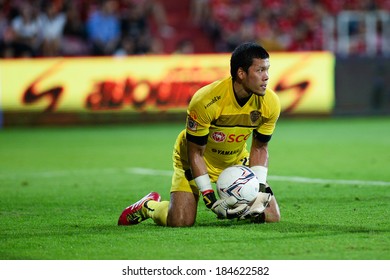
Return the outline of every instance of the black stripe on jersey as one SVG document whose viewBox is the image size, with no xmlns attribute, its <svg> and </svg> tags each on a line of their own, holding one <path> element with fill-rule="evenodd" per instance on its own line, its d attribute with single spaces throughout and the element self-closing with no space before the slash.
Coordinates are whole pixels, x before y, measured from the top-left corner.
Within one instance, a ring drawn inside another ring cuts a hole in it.
<svg viewBox="0 0 390 280">
<path fill-rule="evenodd" d="M 218 125 L 214 123 L 212 123 L 215 127 L 226 128 L 236 127 L 245 128 L 256 128 L 259 126 L 255 125 L 257 126 L 241 125 L 237 125 L 239 124 L 233 125 Z"/>
<path fill-rule="evenodd" d="M 226 115 L 222 115 L 212 122 L 212 126 L 213 125 L 217 127 L 238 127 L 251 128 L 255 128 L 259 126 L 262 120 L 260 113 L 256 111 L 252 111 L 250 114 Z M 259 114 L 254 114 L 254 112 L 256 112 Z M 252 120 L 251 116 L 253 116 Z"/>
<path fill-rule="evenodd" d="M 208 135 L 202 136 L 194 136 L 188 133 L 186 133 L 186 139 L 191 142 L 201 146 L 207 145 Z"/>
<path fill-rule="evenodd" d="M 270 141 L 272 136 L 273 135 L 266 135 L 262 134 L 255 130 L 253 132 L 253 137 L 261 142 L 266 143 Z"/>
</svg>

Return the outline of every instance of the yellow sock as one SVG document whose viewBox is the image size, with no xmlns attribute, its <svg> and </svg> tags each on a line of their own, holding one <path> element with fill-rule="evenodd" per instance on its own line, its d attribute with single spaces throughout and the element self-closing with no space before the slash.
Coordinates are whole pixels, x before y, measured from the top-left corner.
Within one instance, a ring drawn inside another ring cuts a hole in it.
<svg viewBox="0 0 390 280">
<path fill-rule="evenodd" d="M 143 210 L 147 217 L 148 217 L 152 218 L 155 223 L 159 225 L 166 226 L 167 224 L 167 217 L 168 213 L 169 201 L 165 201 L 159 202 L 153 200 L 149 200 L 143 208 Z"/>
</svg>

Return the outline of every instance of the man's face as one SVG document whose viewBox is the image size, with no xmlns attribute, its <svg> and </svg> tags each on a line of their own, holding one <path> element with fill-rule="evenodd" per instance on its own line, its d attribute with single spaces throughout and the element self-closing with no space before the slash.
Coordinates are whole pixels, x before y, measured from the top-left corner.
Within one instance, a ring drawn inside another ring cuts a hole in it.
<svg viewBox="0 0 390 280">
<path fill-rule="evenodd" d="M 262 59 L 254 58 L 251 66 L 249 67 L 248 72 L 242 82 L 244 88 L 248 93 L 252 93 L 256 95 L 263 96 L 265 95 L 265 91 L 268 83 L 269 77 L 269 72 L 270 64 L 269 59 Z"/>
</svg>

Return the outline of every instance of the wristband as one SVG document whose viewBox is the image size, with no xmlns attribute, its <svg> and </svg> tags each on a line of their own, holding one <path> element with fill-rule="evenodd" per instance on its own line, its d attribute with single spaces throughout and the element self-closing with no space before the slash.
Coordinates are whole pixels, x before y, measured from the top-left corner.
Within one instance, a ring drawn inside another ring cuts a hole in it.
<svg viewBox="0 0 390 280">
<path fill-rule="evenodd" d="M 254 172 L 258 179 L 260 184 L 266 184 L 267 175 L 268 171 L 268 168 L 263 166 L 259 166 L 259 165 L 257 166 L 252 166 L 251 168 L 253 172 Z"/>
<path fill-rule="evenodd" d="M 206 174 L 199 176 L 194 179 L 196 184 L 198 188 L 202 194 L 209 191 L 213 190 L 210 179 L 208 174 L 206 172 Z"/>
<path fill-rule="evenodd" d="M 203 198 L 203 200 L 207 208 L 211 209 L 212 208 L 214 204 L 217 200 L 215 196 L 215 194 L 213 190 L 210 190 L 203 193 L 202 192 Z"/>
</svg>

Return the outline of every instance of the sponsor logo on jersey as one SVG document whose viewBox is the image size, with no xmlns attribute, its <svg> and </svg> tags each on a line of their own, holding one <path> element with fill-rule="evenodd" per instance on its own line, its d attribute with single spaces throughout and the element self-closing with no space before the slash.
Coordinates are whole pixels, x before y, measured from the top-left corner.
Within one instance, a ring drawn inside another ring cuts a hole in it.
<svg viewBox="0 0 390 280">
<path fill-rule="evenodd" d="M 250 118 L 252 123 L 255 123 L 259 120 L 260 116 L 260 112 L 255 110 L 256 111 L 251 111 L 250 114 Z"/>
<path fill-rule="evenodd" d="M 240 149 L 232 150 L 226 150 L 212 149 L 213 154 L 214 153 L 217 153 L 219 155 L 231 155 L 238 154 L 240 151 Z"/>
<path fill-rule="evenodd" d="M 204 106 L 205 110 L 206 109 L 216 102 L 221 99 L 221 96 L 215 96 L 209 103 Z"/>
<path fill-rule="evenodd" d="M 247 141 L 248 139 L 251 135 L 251 133 L 245 134 L 229 134 L 227 137 L 226 134 L 220 131 L 216 131 L 218 132 L 214 132 L 211 134 L 211 138 L 214 142 L 219 143 L 225 142 L 230 143 L 238 143 Z"/>
<path fill-rule="evenodd" d="M 228 141 L 226 142 L 230 143 L 237 142 L 237 143 L 242 142 L 248 140 L 249 136 L 250 138 L 251 133 L 247 134 L 240 134 L 238 135 L 234 134 L 230 134 L 228 137 Z"/>
<path fill-rule="evenodd" d="M 215 142 L 220 143 L 225 141 L 226 137 L 226 135 L 222 132 L 214 132 L 211 136 L 211 137 Z"/>
</svg>

